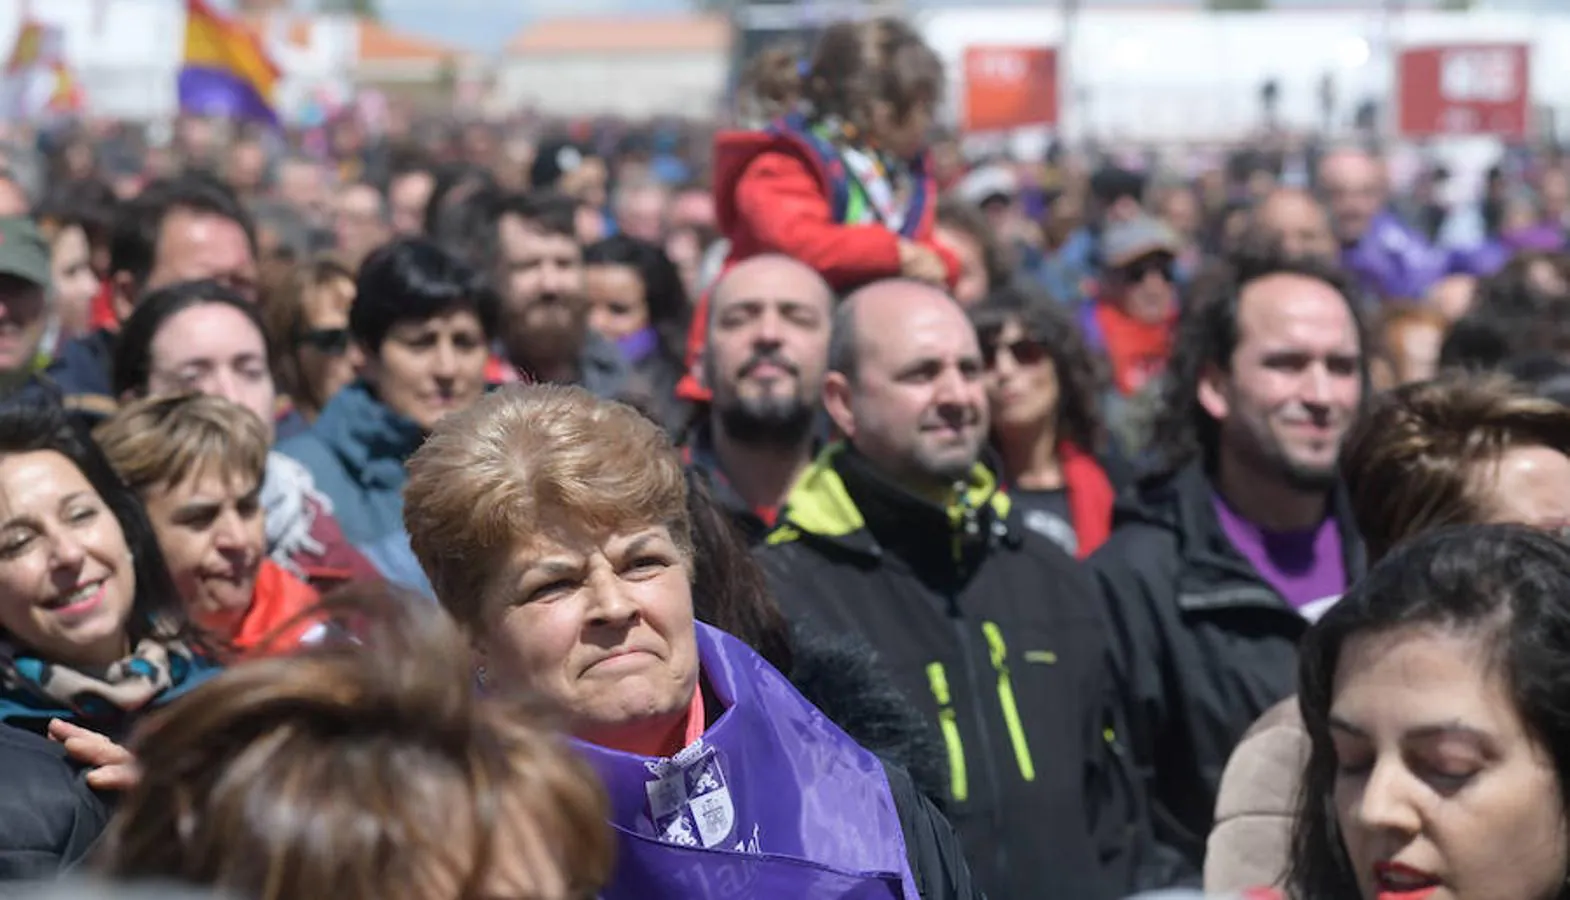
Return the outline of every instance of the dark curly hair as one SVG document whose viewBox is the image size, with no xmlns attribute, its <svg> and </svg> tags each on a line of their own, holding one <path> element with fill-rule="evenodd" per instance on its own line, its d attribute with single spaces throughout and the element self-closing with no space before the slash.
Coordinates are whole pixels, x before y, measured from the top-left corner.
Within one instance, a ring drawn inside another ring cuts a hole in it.
<svg viewBox="0 0 1570 900">
<path fill-rule="evenodd" d="M 1359 637 L 1424 626 L 1478 638 L 1488 645 L 1526 732 L 1543 749 L 1558 775 L 1561 807 L 1570 807 L 1570 696 L 1562 687 L 1570 678 L 1570 546 L 1554 536 L 1520 526 L 1468 525 L 1434 531 L 1411 540 L 1381 561 L 1307 633 L 1299 657 L 1299 705 L 1311 744 L 1294 825 L 1292 861 L 1286 884 L 1292 896 L 1310 898 L 1357 897 L 1357 877 L 1345 847 L 1334 800 L 1338 762 L 1329 724 L 1338 664 L 1349 642 Z"/>
<path fill-rule="evenodd" d="M 1219 442 L 1219 425 L 1198 401 L 1198 385 L 1208 365 L 1229 372 L 1240 339 L 1238 317 L 1241 294 L 1250 283 L 1270 275 L 1293 274 L 1323 282 L 1337 291 L 1346 302 L 1358 332 L 1360 348 L 1368 347 L 1365 325 L 1354 297 L 1356 291 L 1346 274 L 1334 264 L 1314 258 L 1300 258 L 1286 254 L 1277 240 L 1250 241 L 1230 255 L 1203 270 L 1196 279 L 1179 318 L 1172 353 L 1163 381 L 1161 411 L 1154 425 L 1153 446 L 1161 472 L 1172 472 L 1199 458 L 1212 467 Z M 1365 397 L 1368 393 L 1367 358 L 1359 360 Z"/>
<path fill-rule="evenodd" d="M 982 346 L 995 345 L 1002 329 L 1009 322 L 1017 320 L 1028 337 L 1041 343 L 1052 361 L 1059 385 L 1058 428 L 1059 435 L 1089 453 L 1103 449 L 1105 434 L 1100 407 L 1100 397 L 1105 385 L 1104 372 L 1085 342 L 1078 326 L 1064 305 L 1043 291 L 1011 284 L 996 289 L 968 312 Z"/>
</svg>

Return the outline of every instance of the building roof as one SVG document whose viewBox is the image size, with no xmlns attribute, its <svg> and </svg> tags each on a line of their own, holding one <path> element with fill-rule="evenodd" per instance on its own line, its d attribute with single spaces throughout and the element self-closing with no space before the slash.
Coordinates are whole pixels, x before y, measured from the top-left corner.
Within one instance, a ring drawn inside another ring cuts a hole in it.
<svg viewBox="0 0 1570 900">
<path fill-rule="evenodd" d="M 728 19 L 721 15 L 679 15 L 634 15 L 554 18 L 537 22 L 523 29 L 509 41 L 506 51 L 509 55 L 540 53 L 586 53 L 708 51 L 724 52 L 730 47 L 732 32 Z"/>
<path fill-rule="evenodd" d="M 358 28 L 358 59 L 362 61 L 438 61 L 448 59 L 460 59 L 470 56 L 468 52 L 441 42 L 410 34 L 391 30 L 371 19 L 361 19 Z"/>
<path fill-rule="evenodd" d="M 370 18 L 359 17 L 346 20 L 353 22 L 356 44 L 356 61 L 377 63 L 436 62 L 450 59 L 463 61 L 473 55 L 469 52 L 457 47 L 410 33 L 392 30 Z M 250 13 L 242 17 L 242 23 L 265 43 L 271 34 L 293 46 L 304 48 L 311 46 L 315 29 L 319 23 L 342 18 L 283 12 L 269 13 Z"/>
</svg>

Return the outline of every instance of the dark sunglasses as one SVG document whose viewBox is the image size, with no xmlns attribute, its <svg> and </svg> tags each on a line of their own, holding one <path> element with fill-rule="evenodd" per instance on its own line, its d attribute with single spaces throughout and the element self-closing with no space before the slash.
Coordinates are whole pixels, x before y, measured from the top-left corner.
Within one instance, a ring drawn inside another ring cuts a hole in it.
<svg viewBox="0 0 1570 900">
<path fill-rule="evenodd" d="M 321 329 L 304 332 L 299 338 L 299 344 L 309 346 L 325 354 L 335 356 L 341 355 L 347 351 L 350 340 L 349 332 L 345 329 Z"/>
<path fill-rule="evenodd" d="M 1007 344 L 987 343 L 982 346 L 982 360 L 985 368 L 992 369 L 996 366 L 998 351 L 1005 350 L 1019 366 L 1030 366 L 1038 363 L 1047 358 L 1047 350 L 1041 342 L 1031 338 L 1023 338 Z"/>
<path fill-rule="evenodd" d="M 1143 281 L 1149 274 L 1156 273 L 1160 274 L 1164 280 L 1170 283 L 1174 281 L 1174 260 L 1161 254 L 1142 258 L 1116 270 L 1119 278 L 1125 283 L 1137 284 Z"/>
</svg>

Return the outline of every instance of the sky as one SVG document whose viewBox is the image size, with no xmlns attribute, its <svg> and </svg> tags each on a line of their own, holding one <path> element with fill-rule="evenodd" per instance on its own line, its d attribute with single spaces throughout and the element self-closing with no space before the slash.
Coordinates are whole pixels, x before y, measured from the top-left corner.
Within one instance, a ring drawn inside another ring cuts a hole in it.
<svg viewBox="0 0 1570 900">
<path fill-rule="evenodd" d="M 481 51 L 498 51 L 515 33 L 532 19 L 631 11 L 678 11 L 690 8 L 686 0 L 378 0 L 382 20 L 390 27 L 407 30 Z"/>
</svg>

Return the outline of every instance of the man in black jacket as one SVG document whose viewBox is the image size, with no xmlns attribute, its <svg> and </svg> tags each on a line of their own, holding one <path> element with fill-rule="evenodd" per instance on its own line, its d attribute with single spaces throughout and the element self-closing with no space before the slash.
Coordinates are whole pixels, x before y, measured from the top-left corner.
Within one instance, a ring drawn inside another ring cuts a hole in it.
<svg viewBox="0 0 1570 900">
<path fill-rule="evenodd" d="M 903 694 L 927 715 L 949 761 L 949 811 L 978 884 L 993 900 L 1057 897 L 1085 900 L 1124 896 L 1131 846 L 1140 832 L 1138 789 L 1119 758 L 1113 674 L 1093 581 L 1052 542 L 1023 529 L 993 474 L 976 462 L 989 426 L 978 342 L 962 310 L 941 291 L 909 281 L 885 281 L 857 291 L 836 311 L 824 405 L 848 443 L 829 446 L 803 475 L 760 556 L 786 616 L 835 633 L 857 633 L 870 644 Z"/>
<path fill-rule="evenodd" d="M 1162 473 L 1145 480 L 1116 508 L 1112 538 L 1091 558 L 1116 635 L 1132 752 L 1147 786 L 1158 849 L 1141 873 L 1141 887 L 1198 884 L 1219 778 L 1233 747 L 1256 718 L 1295 689 L 1296 645 L 1312 617 L 1361 573 L 1362 548 L 1338 485 L 1335 463 L 1343 437 L 1360 409 L 1366 379 L 1360 327 L 1345 278 L 1327 263 L 1266 250 L 1239 256 L 1209 275 L 1183 312 L 1154 449 L 1164 463 Z"/>
<path fill-rule="evenodd" d="M 702 373 L 703 384 L 714 394 L 704 417 L 695 424 L 683 450 L 688 464 L 751 542 L 758 543 L 776 522 L 778 510 L 794 481 L 812 460 L 834 299 L 831 289 L 816 271 L 796 260 L 781 255 L 762 255 L 743 261 L 724 274 L 711 289 Z"/>
</svg>

